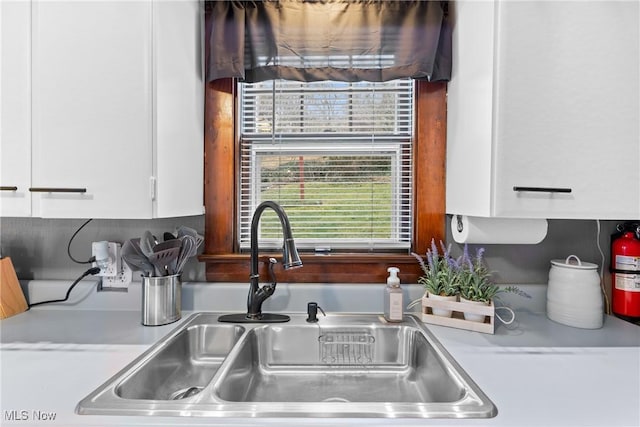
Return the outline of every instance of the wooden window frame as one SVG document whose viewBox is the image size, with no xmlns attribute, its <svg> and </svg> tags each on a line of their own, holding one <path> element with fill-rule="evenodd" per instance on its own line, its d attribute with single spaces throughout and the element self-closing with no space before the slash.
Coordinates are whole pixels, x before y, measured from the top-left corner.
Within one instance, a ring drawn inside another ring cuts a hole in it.
<svg viewBox="0 0 640 427">
<path fill-rule="evenodd" d="M 237 84 L 233 78 L 216 80 L 205 86 L 205 164 L 204 168 L 205 208 L 205 251 L 198 259 L 206 264 L 205 273 L 208 282 L 248 282 L 251 258 L 248 253 L 240 253 L 237 246 L 237 201 L 236 197 L 239 150 L 237 140 L 236 123 Z M 424 255 L 432 239 L 445 241 L 445 163 L 446 141 L 446 82 L 436 82 L 416 81 L 416 93 L 415 142 L 413 154 L 414 166 L 414 227 L 411 251 Z M 303 268 L 284 271 L 279 263 L 276 269 L 279 282 L 302 283 L 384 283 L 389 265 L 400 267 L 400 278 L 403 283 L 416 283 L 422 272 L 414 257 L 409 254 L 387 253 L 346 253 L 323 255 L 301 253 Z M 267 278 L 267 262 L 269 257 L 282 258 L 280 253 L 260 252 L 260 275 Z"/>
</svg>

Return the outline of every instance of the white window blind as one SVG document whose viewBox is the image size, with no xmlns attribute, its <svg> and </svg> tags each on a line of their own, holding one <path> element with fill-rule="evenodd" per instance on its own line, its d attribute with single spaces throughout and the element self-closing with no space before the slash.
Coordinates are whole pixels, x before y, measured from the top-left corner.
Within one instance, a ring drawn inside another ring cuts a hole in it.
<svg viewBox="0 0 640 427">
<path fill-rule="evenodd" d="M 241 151 L 239 193 L 239 244 L 242 250 L 249 247 L 251 218 L 257 205 L 266 200 L 272 200 L 283 206 L 289 218 L 298 249 L 368 251 L 396 249 L 404 250 L 410 247 L 412 232 L 412 190 L 413 90 L 413 80 L 403 79 L 379 83 L 365 82 L 299 82 L 279 80 L 240 85 L 240 147 Z M 282 243 L 280 226 L 276 216 L 267 209 L 261 220 L 259 238 L 261 247 L 279 247 Z"/>
</svg>

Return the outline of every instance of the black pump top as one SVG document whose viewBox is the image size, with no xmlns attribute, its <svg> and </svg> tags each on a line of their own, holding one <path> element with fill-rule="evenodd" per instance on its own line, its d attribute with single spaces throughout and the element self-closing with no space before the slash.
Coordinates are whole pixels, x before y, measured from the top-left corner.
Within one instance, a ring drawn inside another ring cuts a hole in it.
<svg viewBox="0 0 640 427">
<path fill-rule="evenodd" d="M 319 309 L 325 317 L 326 315 L 322 308 L 315 302 L 309 302 L 307 306 L 307 310 L 308 316 L 306 320 L 308 322 L 313 323 L 318 322 L 317 314 L 318 310 Z"/>
</svg>

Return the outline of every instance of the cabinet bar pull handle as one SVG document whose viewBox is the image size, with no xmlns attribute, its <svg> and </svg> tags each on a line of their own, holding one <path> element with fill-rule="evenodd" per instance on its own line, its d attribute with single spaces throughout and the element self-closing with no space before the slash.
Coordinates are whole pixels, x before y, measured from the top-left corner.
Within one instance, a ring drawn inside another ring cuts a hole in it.
<svg viewBox="0 0 640 427">
<path fill-rule="evenodd" d="M 512 191 L 521 192 L 538 192 L 561 193 L 571 193 L 573 189 L 569 188 L 564 188 L 542 187 L 530 187 L 514 186 Z"/>
<path fill-rule="evenodd" d="M 18 187 L 16 186 L 0 186 L 0 191 L 17 191 Z"/>
<path fill-rule="evenodd" d="M 86 188 L 66 188 L 46 187 L 33 187 L 28 189 L 31 192 L 38 192 L 59 193 L 86 193 Z"/>
</svg>

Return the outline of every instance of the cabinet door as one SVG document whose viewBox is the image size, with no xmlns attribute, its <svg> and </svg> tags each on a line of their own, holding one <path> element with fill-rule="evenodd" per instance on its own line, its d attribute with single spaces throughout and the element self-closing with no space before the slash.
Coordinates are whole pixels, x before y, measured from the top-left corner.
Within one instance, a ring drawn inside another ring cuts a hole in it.
<svg viewBox="0 0 640 427">
<path fill-rule="evenodd" d="M 154 3 L 154 63 L 156 132 L 155 136 L 157 191 L 154 216 L 163 217 L 198 215 L 203 213 L 204 121 L 203 44 L 201 3 L 197 0 L 163 0 Z"/>
<path fill-rule="evenodd" d="M 638 188 L 639 179 L 640 137 L 638 121 L 640 88 L 639 2 L 615 2 L 580 1 L 576 2 L 502 2 L 499 7 L 498 32 L 496 115 L 494 142 L 494 176 L 495 200 L 494 213 L 498 216 L 623 219 L 638 218 L 640 204 Z M 515 186 L 528 187 L 570 189 L 571 193 L 551 192 L 514 191 Z"/>
<path fill-rule="evenodd" d="M 31 4 L 26 1 L 1 1 L 0 6 L 0 67 L 0 100 L 1 104 L 0 131 L 0 201 L 0 216 L 31 216 L 31 196 L 28 190 L 30 186 L 31 170 L 31 84 L 30 76 L 31 38 L 30 30 Z"/>
<path fill-rule="evenodd" d="M 34 215 L 46 217 L 151 218 L 152 134 L 151 28 L 152 4 L 148 1 L 114 1 L 70 0 L 66 1 L 34 1 L 32 19 L 33 47 L 33 169 L 32 186 L 46 189 L 33 197 Z M 85 189 L 86 192 L 49 192 L 49 189 Z"/>
</svg>

